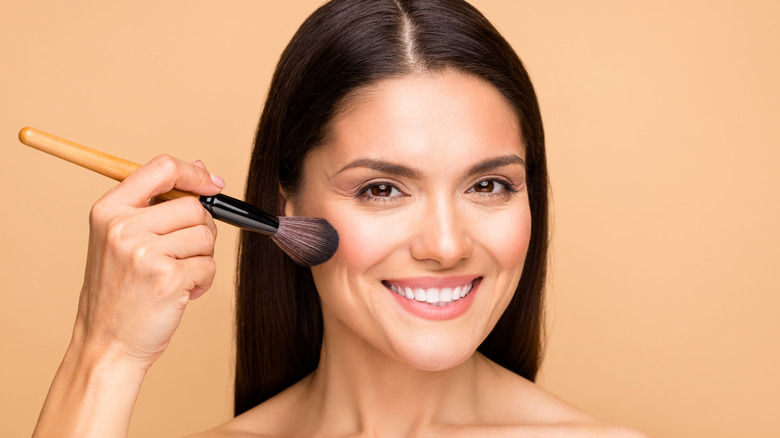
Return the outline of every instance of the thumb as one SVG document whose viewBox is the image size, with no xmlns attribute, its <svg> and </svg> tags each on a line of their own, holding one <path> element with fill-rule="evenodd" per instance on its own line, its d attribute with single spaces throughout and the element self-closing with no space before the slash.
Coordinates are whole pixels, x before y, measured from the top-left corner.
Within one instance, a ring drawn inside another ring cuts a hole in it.
<svg viewBox="0 0 780 438">
<path fill-rule="evenodd" d="M 225 184 L 221 178 L 206 171 L 205 166 L 201 167 L 197 165 L 187 163 L 167 155 L 160 155 L 128 176 L 124 181 L 117 186 L 114 194 L 125 200 L 125 203 L 138 207 L 146 206 L 149 199 L 168 192 L 174 188 L 200 195 L 210 196 L 219 193 Z"/>
<path fill-rule="evenodd" d="M 209 174 L 214 185 L 215 185 L 221 189 L 225 187 L 226 184 L 224 180 L 216 174 L 211 173 Z M 200 168 L 207 171 L 206 165 L 200 160 L 194 160 L 191 164 Z"/>
</svg>

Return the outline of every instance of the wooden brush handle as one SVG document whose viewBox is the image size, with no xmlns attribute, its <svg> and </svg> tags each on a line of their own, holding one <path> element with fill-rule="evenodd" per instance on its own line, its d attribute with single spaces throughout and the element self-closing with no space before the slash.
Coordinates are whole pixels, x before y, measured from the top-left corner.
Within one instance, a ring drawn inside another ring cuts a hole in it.
<svg viewBox="0 0 780 438">
<path fill-rule="evenodd" d="M 19 131 L 19 140 L 24 144 L 98 173 L 118 181 L 122 181 L 141 166 L 136 163 L 96 150 L 87 147 L 33 128 L 25 127 Z M 198 196 L 194 194 L 173 189 L 173 190 L 157 197 L 162 199 L 169 200 L 186 196 Z"/>
</svg>

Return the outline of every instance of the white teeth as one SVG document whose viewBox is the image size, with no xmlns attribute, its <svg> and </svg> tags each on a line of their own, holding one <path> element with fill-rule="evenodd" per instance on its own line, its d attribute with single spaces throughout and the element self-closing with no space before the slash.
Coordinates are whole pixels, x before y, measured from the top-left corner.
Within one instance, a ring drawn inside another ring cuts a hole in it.
<svg viewBox="0 0 780 438">
<path fill-rule="evenodd" d="M 462 289 L 463 289 L 460 285 L 453 290 L 453 300 L 457 300 L 461 298 L 462 296 Z"/>
<path fill-rule="evenodd" d="M 460 299 L 466 296 L 472 290 L 472 283 L 452 288 L 427 288 L 429 289 L 404 287 L 391 284 L 387 285 L 391 290 L 399 295 L 407 298 L 437 306 L 445 306 L 452 302 Z"/>
</svg>

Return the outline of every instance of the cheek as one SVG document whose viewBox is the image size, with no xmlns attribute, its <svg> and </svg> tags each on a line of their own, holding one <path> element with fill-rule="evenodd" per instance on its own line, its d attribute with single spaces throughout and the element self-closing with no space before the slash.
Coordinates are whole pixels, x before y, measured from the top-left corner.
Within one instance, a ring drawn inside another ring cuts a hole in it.
<svg viewBox="0 0 780 438">
<path fill-rule="evenodd" d="M 339 234 L 339 247 L 334 259 L 342 264 L 358 270 L 363 270 L 385 259 L 403 239 L 399 227 L 391 227 L 374 217 L 368 217 L 358 214 L 349 214 L 347 209 L 340 211 L 331 211 L 327 217 Z"/>
<path fill-rule="evenodd" d="M 528 205 L 524 203 L 512 211 L 504 214 L 497 214 L 490 218 L 489 225 L 482 227 L 479 231 L 478 239 L 482 247 L 490 253 L 498 269 L 507 270 L 512 273 L 513 281 L 519 280 L 529 244 L 531 231 L 531 217 Z"/>
<path fill-rule="evenodd" d="M 399 268 L 400 258 L 394 256 L 408 238 L 408 226 L 398 223 L 398 217 L 373 213 L 354 208 L 346 201 L 330 199 L 330 201 L 317 203 L 316 209 L 307 209 L 306 215 L 322 217 L 329 221 L 339 234 L 339 247 L 332 259 L 324 264 L 314 267 L 312 271 L 320 293 L 326 301 L 330 297 L 352 301 L 360 291 L 374 289 L 379 285 L 374 267 L 381 265 L 382 272 Z"/>
</svg>

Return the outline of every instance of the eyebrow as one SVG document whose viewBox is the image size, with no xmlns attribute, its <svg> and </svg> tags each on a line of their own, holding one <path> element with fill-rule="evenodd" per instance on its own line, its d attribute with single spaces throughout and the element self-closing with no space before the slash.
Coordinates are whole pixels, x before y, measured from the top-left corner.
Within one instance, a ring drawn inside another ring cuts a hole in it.
<svg viewBox="0 0 780 438">
<path fill-rule="evenodd" d="M 527 163 L 519 156 L 514 154 L 510 154 L 485 160 L 472 166 L 467 173 L 467 176 L 483 173 L 505 166 L 515 164 L 520 164 L 525 168 Z"/>
<path fill-rule="evenodd" d="M 388 174 L 413 179 L 422 179 L 422 172 L 418 170 L 405 165 L 377 159 L 364 158 L 360 158 L 349 163 L 339 170 L 336 174 L 340 173 L 348 169 L 362 167 Z M 519 164 L 525 167 L 526 163 L 522 158 L 515 154 L 511 154 L 493 158 L 475 164 L 465 174 L 469 176 L 490 171 L 494 169 L 513 164 Z"/>
<path fill-rule="evenodd" d="M 422 175 L 420 171 L 404 165 L 382 160 L 366 158 L 361 158 L 351 162 L 342 168 L 337 174 L 351 168 L 364 167 L 380 172 L 412 179 L 421 179 Z"/>
</svg>

